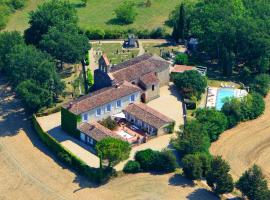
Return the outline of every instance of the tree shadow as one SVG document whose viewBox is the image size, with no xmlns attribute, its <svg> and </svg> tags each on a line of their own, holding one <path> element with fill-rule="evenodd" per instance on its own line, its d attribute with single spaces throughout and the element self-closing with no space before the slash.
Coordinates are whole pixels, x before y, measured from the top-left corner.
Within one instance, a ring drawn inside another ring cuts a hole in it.
<svg viewBox="0 0 270 200">
<path fill-rule="evenodd" d="M 195 185 L 191 180 L 187 179 L 181 175 L 179 174 L 174 174 L 174 175 L 170 177 L 169 181 L 169 185 L 177 186 L 186 187 L 194 187 Z"/>
<path fill-rule="evenodd" d="M 87 6 L 82 2 L 78 2 L 76 3 L 71 3 L 71 5 L 75 8 L 83 8 Z"/>
<path fill-rule="evenodd" d="M 122 25 L 120 26 L 130 25 L 122 21 L 117 18 L 113 18 L 107 21 L 106 22 L 107 25 Z"/>
<path fill-rule="evenodd" d="M 215 200 L 219 200 L 220 198 L 218 197 L 213 193 L 207 190 L 202 188 L 199 188 L 197 189 L 188 195 L 186 198 L 190 200 L 210 200 L 208 199 Z"/>
</svg>

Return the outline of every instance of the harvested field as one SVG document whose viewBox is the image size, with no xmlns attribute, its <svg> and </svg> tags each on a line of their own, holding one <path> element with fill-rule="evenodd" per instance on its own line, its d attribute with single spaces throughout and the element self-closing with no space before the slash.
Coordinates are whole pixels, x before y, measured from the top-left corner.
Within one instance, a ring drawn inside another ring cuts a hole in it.
<svg viewBox="0 0 270 200">
<path fill-rule="evenodd" d="M 212 145 L 210 150 L 212 154 L 217 155 L 222 155 L 223 158 L 228 161 L 231 166 L 231 170 L 232 174 L 235 178 L 239 177 L 242 173 L 254 164 L 259 165 L 262 169 L 268 180 L 270 183 L 270 125 L 269 121 L 270 117 L 270 95 L 268 95 L 265 100 L 266 102 L 266 109 L 264 114 L 259 118 L 255 120 L 242 123 L 236 127 L 223 133 L 219 140 Z"/>
<path fill-rule="evenodd" d="M 28 116 L 24 111 L 19 101 L 15 99 L 13 94 L 7 90 L 4 80 L 0 78 L 0 170 L 1 174 L 0 179 L 0 199 L 3 200 L 63 200 L 74 200 L 78 199 L 93 200 L 101 200 L 110 199 L 114 200 L 147 199 L 157 200 L 166 199 L 174 200 L 178 199 L 201 200 L 211 200 L 218 199 L 206 190 L 192 185 L 189 181 L 180 176 L 174 176 L 174 174 L 159 175 L 141 174 L 126 176 L 117 178 L 102 186 L 98 187 L 90 183 L 83 177 L 77 175 L 58 162 L 39 139 L 33 130 Z"/>
</svg>

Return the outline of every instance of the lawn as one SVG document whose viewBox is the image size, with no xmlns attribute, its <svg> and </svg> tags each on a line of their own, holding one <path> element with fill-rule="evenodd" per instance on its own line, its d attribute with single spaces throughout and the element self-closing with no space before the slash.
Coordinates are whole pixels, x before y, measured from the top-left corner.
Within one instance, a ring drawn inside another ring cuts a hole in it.
<svg viewBox="0 0 270 200">
<path fill-rule="evenodd" d="M 152 0 L 152 5 L 148 8 L 143 5 L 146 0 L 133 0 L 136 4 L 136 9 L 138 14 L 133 24 L 124 26 L 115 24 L 113 22 L 115 17 L 114 12 L 115 8 L 124 0 L 109 0 L 109 4 L 107 0 L 88 0 L 86 7 L 82 7 L 82 0 L 69 0 L 76 8 L 78 12 L 79 18 L 79 23 L 80 27 L 84 29 L 99 28 L 109 29 L 114 28 L 125 28 L 148 29 L 152 29 L 157 27 L 164 26 L 165 21 L 167 20 L 170 13 L 180 2 L 179 0 L 170 0 L 170 4 L 167 0 Z M 29 1 L 26 7 L 23 9 L 14 13 L 10 18 L 6 30 L 16 30 L 21 31 L 25 30 L 28 26 L 28 13 L 32 10 L 37 9 L 35 8 L 45 0 L 27 0 Z M 170 30 L 168 26 L 166 30 Z"/>
<path fill-rule="evenodd" d="M 98 60 L 102 53 L 106 53 L 107 56 L 111 63 L 112 64 L 118 64 L 124 61 L 131 59 L 132 57 L 136 57 L 138 54 L 139 50 L 137 49 L 132 50 L 122 49 L 122 47 L 121 43 L 105 43 L 101 44 L 97 43 L 94 43 L 93 46 L 94 51 L 96 52 L 95 56 L 95 60 Z"/>
<path fill-rule="evenodd" d="M 158 44 L 156 43 L 151 43 L 143 42 L 143 47 L 145 50 L 145 52 L 158 55 L 161 56 L 161 52 L 167 52 L 178 51 L 176 50 L 180 51 L 184 51 L 183 50 L 182 46 L 173 46 L 169 44 L 165 43 Z"/>
</svg>

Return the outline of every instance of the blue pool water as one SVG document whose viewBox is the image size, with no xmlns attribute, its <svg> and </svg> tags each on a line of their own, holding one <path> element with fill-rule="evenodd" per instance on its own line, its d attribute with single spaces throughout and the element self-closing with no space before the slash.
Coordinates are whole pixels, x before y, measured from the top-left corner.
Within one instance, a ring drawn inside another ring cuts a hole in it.
<svg viewBox="0 0 270 200">
<path fill-rule="evenodd" d="M 219 89 L 218 90 L 216 104 L 216 108 L 217 110 L 221 110 L 222 107 L 224 103 L 224 100 L 227 98 L 234 97 L 235 93 L 234 95 L 234 89 L 222 88 L 221 88 Z"/>
</svg>

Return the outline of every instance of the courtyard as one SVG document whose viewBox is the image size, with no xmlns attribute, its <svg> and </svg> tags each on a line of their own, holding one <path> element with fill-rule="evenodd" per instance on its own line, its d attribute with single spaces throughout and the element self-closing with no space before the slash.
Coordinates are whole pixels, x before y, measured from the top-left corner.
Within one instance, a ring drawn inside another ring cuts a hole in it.
<svg viewBox="0 0 270 200">
<path fill-rule="evenodd" d="M 61 112 L 46 116 L 37 118 L 43 130 L 48 132 L 52 136 L 56 139 L 64 146 L 84 161 L 90 166 L 95 167 L 99 167 L 99 158 L 93 153 L 94 149 L 88 145 L 72 137 L 66 133 L 61 129 Z M 160 88 L 160 97 L 148 103 L 149 106 L 153 108 L 176 121 L 175 132 L 182 123 L 183 125 L 183 114 L 182 107 L 181 98 L 177 90 L 171 82 L 170 85 Z M 149 148 L 156 150 L 161 150 L 165 148 L 169 148 L 171 138 L 175 136 L 175 134 L 166 134 L 161 136 L 155 137 L 145 143 L 140 144 L 133 147 L 131 151 L 130 156 L 128 160 L 122 162 L 115 166 L 115 169 L 119 171 L 123 169 L 124 164 L 129 160 L 133 159 L 136 152 L 142 150 Z M 126 128 L 129 128 L 129 132 L 139 132 L 133 130 L 126 126 Z"/>
</svg>

